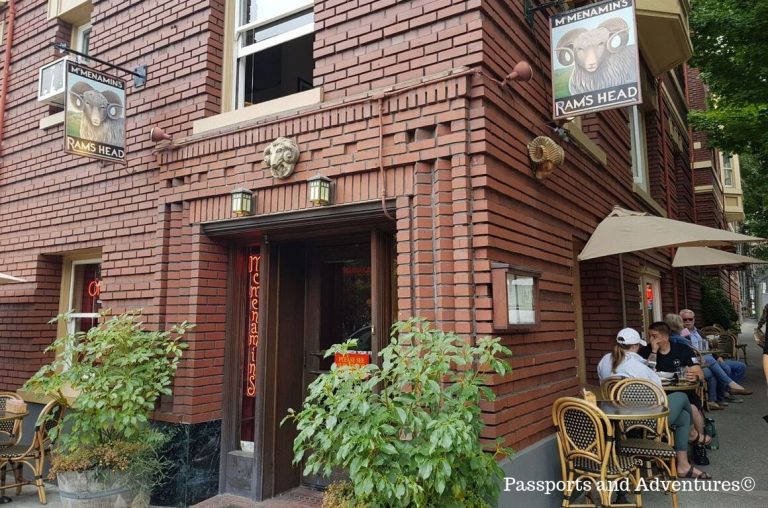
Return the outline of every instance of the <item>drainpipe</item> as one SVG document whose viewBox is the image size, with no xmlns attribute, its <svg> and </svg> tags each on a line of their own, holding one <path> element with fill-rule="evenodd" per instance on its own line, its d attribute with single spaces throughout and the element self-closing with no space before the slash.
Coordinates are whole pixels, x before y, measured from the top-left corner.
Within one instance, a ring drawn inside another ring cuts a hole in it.
<svg viewBox="0 0 768 508">
<path fill-rule="evenodd" d="M 14 28 L 16 12 L 15 0 L 10 0 L 7 15 L 7 32 L 2 81 L 2 91 L 0 94 L 0 154 L 2 153 L 4 124 L 7 96 L 9 85 L 11 54 L 14 36 Z"/>
<path fill-rule="evenodd" d="M 666 125 L 667 119 L 664 110 L 664 105 L 662 89 L 663 84 L 660 76 L 657 80 L 658 102 L 659 112 L 661 123 L 661 144 L 664 168 L 665 188 L 666 208 L 668 218 L 672 220 L 672 207 L 670 186 L 671 186 L 668 162 L 667 137 L 667 132 Z M 679 311 L 679 305 L 678 284 L 676 270 L 672 268 L 673 297 L 674 301 L 674 308 Z M 670 248 L 670 261 L 674 258 L 674 248 Z"/>
<path fill-rule="evenodd" d="M 697 224 L 697 211 L 695 197 L 695 174 L 693 165 L 694 160 L 693 132 L 689 122 L 688 126 L 689 154 L 689 164 L 691 172 L 691 186 L 693 202 L 692 211 L 693 209 L 693 222 Z M 684 65 L 685 78 L 684 85 L 684 89 L 686 105 L 689 111 L 691 110 L 689 80 L 690 68 L 686 62 Z"/>
<path fill-rule="evenodd" d="M 377 101 L 378 109 L 378 160 L 381 185 L 380 196 L 382 209 L 387 219 L 394 222 L 396 220 L 389 213 L 386 206 L 386 172 L 384 167 L 383 158 L 383 96 L 380 96 Z"/>
</svg>

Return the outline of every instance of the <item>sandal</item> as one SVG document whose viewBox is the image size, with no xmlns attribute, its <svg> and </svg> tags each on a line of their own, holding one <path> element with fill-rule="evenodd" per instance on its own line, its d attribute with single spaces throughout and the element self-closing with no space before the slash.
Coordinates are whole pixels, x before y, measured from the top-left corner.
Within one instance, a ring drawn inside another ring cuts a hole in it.
<svg viewBox="0 0 768 508">
<path fill-rule="evenodd" d="M 687 473 L 682 475 L 678 475 L 678 478 L 688 479 L 703 480 L 711 480 L 712 476 L 709 473 L 702 471 L 697 474 L 694 474 L 695 466 L 691 465 Z"/>
<path fill-rule="evenodd" d="M 709 446 L 712 442 L 712 436 L 705 433 L 703 435 L 696 430 L 696 435 L 693 439 L 689 439 L 689 444 L 701 444 L 705 446 Z"/>
</svg>

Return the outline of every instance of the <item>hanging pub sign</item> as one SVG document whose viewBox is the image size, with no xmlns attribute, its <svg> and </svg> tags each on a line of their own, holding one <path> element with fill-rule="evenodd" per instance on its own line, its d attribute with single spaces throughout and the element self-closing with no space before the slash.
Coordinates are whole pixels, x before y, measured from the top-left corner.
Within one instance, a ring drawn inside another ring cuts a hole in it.
<svg viewBox="0 0 768 508">
<path fill-rule="evenodd" d="M 125 122 L 126 84 L 124 80 L 96 71 L 72 61 L 67 61 L 67 72 L 65 122 L 65 151 L 69 153 L 116 162 L 125 163 Z"/>
<path fill-rule="evenodd" d="M 550 18 L 553 102 L 553 119 L 560 119 L 603 110 L 642 103 L 641 97 L 637 35 L 634 4 L 635 0 L 609 0 L 556 14 Z"/>
</svg>

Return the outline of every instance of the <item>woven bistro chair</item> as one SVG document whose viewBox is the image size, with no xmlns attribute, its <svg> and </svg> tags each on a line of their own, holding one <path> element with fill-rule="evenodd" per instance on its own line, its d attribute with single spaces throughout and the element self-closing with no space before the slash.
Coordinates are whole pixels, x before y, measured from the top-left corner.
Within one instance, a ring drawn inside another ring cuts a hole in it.
<svg viewBox="0 0 768 508">
<path fill-rule="evenodd" d="M 719 335 L 723 332 L 722 328 L 713 326 L 705 326 L 698 330 L 701 336 L 708 339 L 713 338 L 718 339 Z"/>
<path fill-rule="evenodd" d="M 37 420 L 33 440 L 29 445 L 22 445 L 18 444 L 0 449 L 0 468 L 4 469 L 7 464 L 15 471 L 15 484 L 5 486 L 4 481 L 0 484 L 0 492 L 10 488 L 16 487 L 16 495 L 20 494 L 22 486 L 33 483 L 37 487 L 40 504 L 46 504 L 47 502 L 43 481 L 43 475 L 46 459 L 50 451 L 51 446 L 50 431 L 61 423 L 66 407 L 59 401 L 55 400 L 48 403 L 42 410 Z M 22 468 L 24 464 L 30 467 L 34 474 L 34 481 L 24 480 Z"/>
<path fill-rule="evenodd" d="M 21 437 L 21 420 L 14 420 L 0 421 L 0 448 L 15 445 Z M 15 393 L 9 392 L 0 392 L 0 412 L 5 412 L 7 401 L 11 399 L 17 400 L 23 402 L 23 399 Z"/>
<path fill-rule="evenodd" d="M 674 437 L 669 426 L 669 421 L 666 416 L 660 418 L 637 420 L 627 420 L 621 422 L 621 430 L 623 435 L 632 430 L 639 430 L 642 434 L 642 438 L 628 438 L 622 440 L 619 453 L 644 460 L 649 467 L 651 463 L 656 464 L 666 477 L 671 480 L 677 479 L 676 452 L 674 448 Z M 628 378 L 616 384 L 611 394 L 611 399 L 629 404 L 648 405 L 662 405 L 669 408 L 668 397 L 662 388 L 654 383 L 643 379 Z M 667 487 L 672 499 L 673 508 L 678 508 L 677 494 L 672 481 Z M 651 473 L 652 469 L 647 466 L 647 470 Z"/>
<path fill-rule="evenodd" d="M 617 383 L 621 381 L 626 378 L 619 376 L 611 376 L 603 379 L 600 385 L 602 396 L 604 400 L 611 400 L 610 396 L 613 388 Z"/>
<path fill-rule="evenodd" d="M 725 357 L 729 357 L 736 360 L 737 354 L 737 341 L 736 337 L 732 334 L 725 333 L 721 333 L 718 339 L 718 347 Z"/>
<path fill-rule="evenodd" d="M 596 406 L 576 397 L 564 397 L 555 401 L 553 408 L 553 421 L 557 430 L 557 439 L 560 457 L 562 475 L 565 486 L 563 493 L 563 507 L 587 507 L 595 504 L 572 504 L 571 499 L 577 481 L 590 481 L 594 487 L 590 490 L 590 494 L 600 496 L 600 506 L 632 506 L 638 508 L 642 506 L 641 494 L 636 491 L 634 504 L 611 504 L 611 498 L 615 489 L 615 482 L 628 477 L 634 491 L 639 483 L 639 460 L 626 455 L 616 455 L 614 447 L 614 428 L 606 415 Z"/>
</svg>

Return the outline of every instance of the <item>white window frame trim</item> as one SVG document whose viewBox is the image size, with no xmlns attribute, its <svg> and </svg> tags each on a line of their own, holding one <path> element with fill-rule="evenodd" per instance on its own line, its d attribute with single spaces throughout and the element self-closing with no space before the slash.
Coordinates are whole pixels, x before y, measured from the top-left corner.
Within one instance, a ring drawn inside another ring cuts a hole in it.
<svg viewBox="0 0 768 508">
<path fill-rule="evenodd" d="M 233 110 L 244 109 L 245 62 L 243 58 L 272 47 L 303 36 L 311 34 L 316 30 L 314 21 L 288 31 L 263 41 L 258 42 L 245 47 L 240 48 L 240 40 L 244 33 L 255 28 L 273 23 L 314 7 L 314 0 L 308 0 L 298 7 L 267 19 L 255 21 L 245 25 L 239 26 L 239 21 L 242 17 L 242 0 L 234 0 L 235 6 L 235 17 L 234 34 L 233 69 L 236 74 L 236 86 L 232 89 Z"/>
<path fill-rule="evenodd" d="M 647 154 L 647 142 L 645 136 L 645 120 L 638 106 L 632 106 L 630 109 L 630 133 L 633 141 L 631 149 L 632 169 L 633 182 L 645 192 L 649 192 L 649 182 Z"/>
<path fill-rule="evenodd" d="M 83 53 L 87 53 L 88 48 L 83 48 L 83 43 L 84 33 L 89 30 L 92 30 L 92 24 L 89 20 L 89 22 L 78 25 L 74 27 L 75 29 L 73 39 L 73 48 L 78 51 Z"/>
<path fill-rule="evenodd" d="M 98 313 L 73 313 L 73 303 L 75 287 L 76 266 L 90 264 L 101 264 L 102 260 L 98 258 L 92 258 L 94 259 L 75 260 L 71 262 L 71 266 L 70 285 L 68 299 L 68 307 L 67 332 L 68 336 L 72 336 L 74 332 L 75 319 L 83 319 L 94 318 L 98 319 L 101 315 Z M 66 350 L 63 352 L 66 357 L 65 361 L 71 366 L 71 351 Z"/>
</svg>

